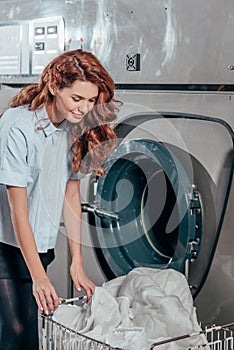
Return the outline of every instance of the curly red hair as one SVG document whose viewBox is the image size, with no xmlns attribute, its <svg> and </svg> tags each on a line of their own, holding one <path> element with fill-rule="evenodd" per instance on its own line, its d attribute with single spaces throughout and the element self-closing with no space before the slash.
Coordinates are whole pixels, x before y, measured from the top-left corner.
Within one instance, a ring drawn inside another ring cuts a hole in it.
<svg viewBox="0 0 234 350">
<path fill-rule="evenodd" d="M 97 175 L 102 175 L 104 172 L 102 165 L 115 145 L 116 135 L 113 129 L 110 125 L 116 118 L 116 114 L 118 110 L 116 103 L 118 101 L 114 99 L 114 82 L 106 70 L 97 58 L 91 53 L 78 49 L 76 50 L 66 51 L 54 59 L 47 65 L 43 71 L 38 84 L 31 84 L 25 87 L 11 100 L 10 107 L 15 107 L 23 105 L 29 105 L 30 110 L 35 110 L 44 104 L 51 104 L 54 97 L 49 90 L 58 88 L 60 89 L 71 86 L 77 80 L 84 81 L 88 81 L 94 84 L 98 87 L 98 97 L 93 108 L 79 124 L 72 124 L 71 127 L 73 138 L 73 142 L 71 149 L 73 154 L 72 167 L 73 172 L 80 170 L 85 173 L 93 169 L 96 171 Z"/>
</svg>

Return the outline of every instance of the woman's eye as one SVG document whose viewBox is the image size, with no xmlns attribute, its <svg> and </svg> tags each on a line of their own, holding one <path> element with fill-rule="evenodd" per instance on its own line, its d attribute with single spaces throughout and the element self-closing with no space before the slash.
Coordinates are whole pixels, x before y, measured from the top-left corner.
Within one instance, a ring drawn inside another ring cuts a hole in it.
<svg viewBox="0 0 234 350">
<path fill-rule="evenodd" d="M 95 103 L 97 99 L 96 98 L 94 99 L 89 100 L 90 103 Z"/>
<path fill-rule="evenodd" d="M 81 99 L 81 97 L 77 96 L 72 96 L 70 97 L 74 100 L 72 101 L 79 102 Z"/>
</svg>

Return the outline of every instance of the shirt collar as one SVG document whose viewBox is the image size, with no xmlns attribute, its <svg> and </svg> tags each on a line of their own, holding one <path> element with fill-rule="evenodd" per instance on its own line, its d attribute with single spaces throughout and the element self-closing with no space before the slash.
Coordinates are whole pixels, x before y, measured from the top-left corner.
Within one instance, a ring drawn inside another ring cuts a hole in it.
<svg viewBox="0 0 234 350">
<path fill-rule="evenodd" d="M 51 121 L 46 111 L 46 110 L 45 106 L 43 106 L 36 110 L 35 111 L 35 115 L 37 120 L 35 126 L 36 130 L 43 130 L 44 133 L 46 137 L 47 137 L 57 131 L 69 131 L 69 127 L 68 123 L 66 119 L 58 126 L 60 127 L 55 127 Z"/>
</svg>

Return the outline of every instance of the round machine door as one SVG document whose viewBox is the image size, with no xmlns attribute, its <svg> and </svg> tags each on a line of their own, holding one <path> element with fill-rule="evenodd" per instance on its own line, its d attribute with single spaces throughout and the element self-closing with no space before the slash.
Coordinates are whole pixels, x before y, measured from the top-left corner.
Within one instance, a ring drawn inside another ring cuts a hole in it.
<svg viewBox="0 0 234 350">
<path fill-rule="evenodd" d="M 104 278 L 110 279 L 127 273 L 135 267 L 142 266 L 165 269 L 172 268 L 182 272 L 187 276 L 193 297 L 197 296 L 205 282 L 215 255 L 219 241 L 225 238 L 223 223 L 229 198 L 233 175 L 233 132 L 229 125 L 220 119 L 196 115 L 165 112 L 163 113 L 142 113 L 126 117 L 116 128 L 119 145 L 104 164 L 107 173 L 102 177 L 91 176 L 86 182 L 85 203 L 82 204 L 83 211 L 89 213 L 87 218 L 88 236 L 91 240 L 84 243 L 87 247 L 91 245 L 90 255 Z"/>
<path fill-rule="evenodd" d="M 131 269 L 141 266 L 160 268 L 173 268 L 181 272 L 185 271 L 186 261 L 196 258 L 199 253 L 202 231 L 202 213 L 199 193 L 194 190 L 183 167 L 177 158 L 162 143 L 145 139 L 141 140 L 129 140 L 119 145 L 104 165 L 106 174 L 98 179 L 96 189 L 92 199 L 97 205 L 93 225 L 94 230 L 93 235 L 97 254 L 102 267 L 108 279 L 128 273 Z"/>
</svg>

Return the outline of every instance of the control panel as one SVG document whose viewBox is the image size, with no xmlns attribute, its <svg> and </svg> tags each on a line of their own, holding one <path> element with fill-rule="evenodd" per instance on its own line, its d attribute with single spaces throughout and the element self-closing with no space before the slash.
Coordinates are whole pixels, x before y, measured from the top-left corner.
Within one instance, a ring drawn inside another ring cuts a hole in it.
<svg viewBox="0 0 234 350">
<path fill-rule="evenodd" d="M 53 17 L 51 18 L 45 18 L 35 19 L 28 21 L 23 21 L 11 23 L 0 23 L 0 76 L 2 79 L 16 77 L 28 77 L 40 75 L 45 66 L 55 57 L 64 51 L 64 22 L 62 17 Z"/>
<path fill-rule="evenodd" d="M 35 21 L 32 24 L 32 31 L 33 35 L 32 44 L 32 74 L 35 75 L 40 74 L 46 65 L 55 57 L 59 55 L 64 49 L 64 27 L 62 19 L 43 19 L 45 20 Z"/>
</svg>

